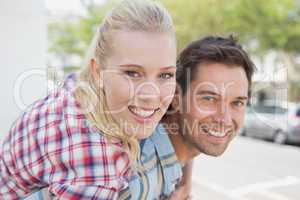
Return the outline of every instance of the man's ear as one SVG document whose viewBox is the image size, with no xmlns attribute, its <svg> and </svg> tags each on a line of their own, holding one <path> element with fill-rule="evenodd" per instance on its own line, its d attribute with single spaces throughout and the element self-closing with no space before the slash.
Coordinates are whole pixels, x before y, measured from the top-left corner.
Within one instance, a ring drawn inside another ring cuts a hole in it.
<svg viewBox="0 0 300 200">
<path fill-rule="evenodd" d="M 100 67 L 95 58 L 92 58 L 90 61 L 90 66 L 91 70 L 90 68 L 92 74 L 93 82 L 96 84 L 97 88 L 101 88 L 103 87 L 103 83 L 101 82 L 103 82 L 100 75 Z"/>
<path fill-rule="evenodd" d="M 180 113 L 182 110 L 182 93 L 180 87 L 177 86 L 175 92 L 174 97 L 171 103 L 172 109 L 175 112 L 179 111 Z"/>
</svg>

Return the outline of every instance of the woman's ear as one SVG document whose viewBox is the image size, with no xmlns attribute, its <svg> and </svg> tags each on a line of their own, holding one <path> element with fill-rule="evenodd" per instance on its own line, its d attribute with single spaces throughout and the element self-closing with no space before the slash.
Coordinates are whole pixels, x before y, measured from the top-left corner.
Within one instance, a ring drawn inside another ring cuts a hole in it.
<svg viewBox="0 0 300 200">
<path fill-rule="evenodd" d="M 97 59 L 92 58 L 90 61 L 90 65 L 91 69 L 90 69 L 92 74 L 93 82 L 96 84 L 97 88 L 103 88 L 103 82 L 100 75 L 100 67 L 96 60 Z"/>
<path fill-rule="evenodd" d="M 91 59 L 90 60 L 90 65 L 93 78 L 95 78 L 99 76 L 99 72 L 98 74 L 99 71 L 97 61 L 93 58 Z"/>
</svg>

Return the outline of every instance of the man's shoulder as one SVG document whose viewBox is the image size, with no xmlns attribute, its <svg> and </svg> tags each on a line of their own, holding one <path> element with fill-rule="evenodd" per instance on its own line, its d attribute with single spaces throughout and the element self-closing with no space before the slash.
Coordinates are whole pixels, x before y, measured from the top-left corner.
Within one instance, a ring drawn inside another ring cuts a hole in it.
<svg viewBox="0 0 300 200">
<path fill-rule="evenodd" d="M 152 141 L 155 146 L 155 147 L 160 158 L 162 159 L 167 156 L 175 155 L 175 151 L 170 139 L 168 135 L 168 133 L 162 124 L 158 124 L 158 125 L 156 128 L 154 133 L 153 133 L 149 139 Z"/>
<path fill-rule="evenodd" d="M 182 173 L 181 170 L 181 166 L 176 156 L 175 150 L 170 139 L 166 130 L 162 124 L 158 124 L 158 125 L 155 130 L 155 131 L 150 137 L 146 139 L 145 144 L 141 149 L 142 149 L 142 155 L 147 153 L 148 157 L 152 157 L 155 153 L 157 159 L 159 162 L 165 174 L 169 174 L 165 172 L 169 170 L 171 174 L 172 172 L 177 178 L 181 177 Z"/>
</svg>

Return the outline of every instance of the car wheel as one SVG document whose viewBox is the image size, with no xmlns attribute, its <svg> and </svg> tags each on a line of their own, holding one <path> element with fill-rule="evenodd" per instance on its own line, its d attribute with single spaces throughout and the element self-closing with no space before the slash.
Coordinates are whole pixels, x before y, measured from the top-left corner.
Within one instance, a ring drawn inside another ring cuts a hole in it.
<svg viewBox="0 0 300 200">
<path fill-rule="evenodd" d="M 278 144 L 285 144 L 287 139 L 287 137 L 285 133 L 281 131 L 279 131 L 275 133 L 273 139 L 274 142 Z"/>
</svg>

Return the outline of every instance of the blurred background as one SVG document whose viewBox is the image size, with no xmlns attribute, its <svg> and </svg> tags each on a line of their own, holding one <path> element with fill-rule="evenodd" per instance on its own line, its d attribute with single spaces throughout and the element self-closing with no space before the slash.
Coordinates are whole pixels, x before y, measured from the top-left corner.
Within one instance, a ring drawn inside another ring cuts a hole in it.
<svg viewBox="0 0 300 200">
<path fill-rule="evenodd" d="M 258 69 L 254 78 L 253 97 L 247 111 L 245 128 L 223 156 L 216 158 L 201 155 L 194 161 L 193 192 L 193 199 L 222 200 L 230 199 L 237 200 L 296 200 L 300 199 L 300 147 L 300 109 L 299 105 L 300 97 L 300 0 L 160 0 L 171 13 L 176 26 L 178 46 L 178 52 L 190 42 L 208 34 L 223 35 L 227 36 L 231 34 L 238 36 L 239 40 L 250 54 Z M 48 91 L 60 84 L 64 76 L 79 69 L 86 50 L 97 27 L 108 10 L 118 1 L 106 0 L 0 0 L 0 65 L 2 69 L 0 84 L 1 89 L 0 140 L 7 133 L 12 123 L 21 112 L 35 100 L 46 95 Z"/>
</svg>

